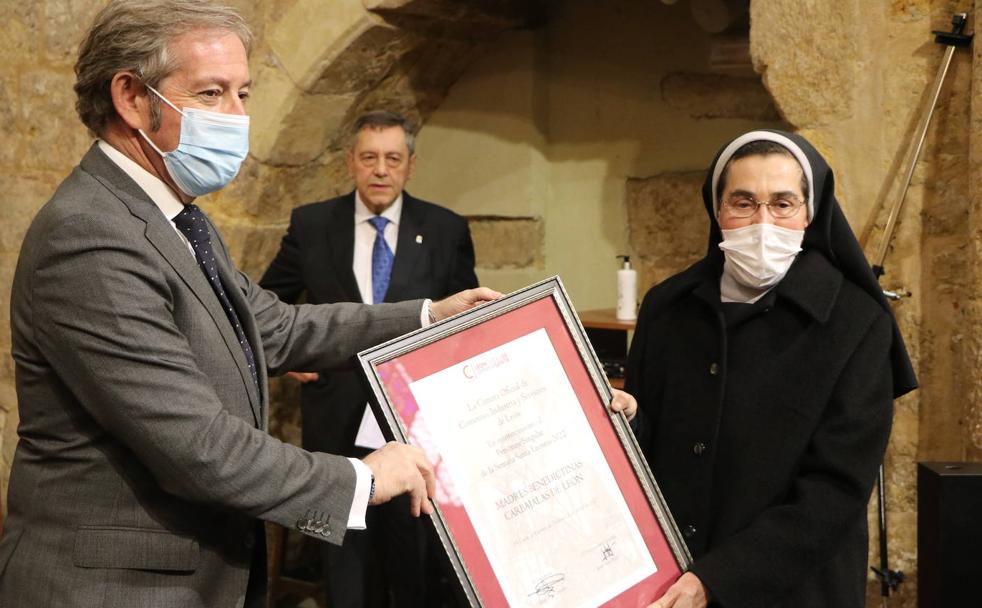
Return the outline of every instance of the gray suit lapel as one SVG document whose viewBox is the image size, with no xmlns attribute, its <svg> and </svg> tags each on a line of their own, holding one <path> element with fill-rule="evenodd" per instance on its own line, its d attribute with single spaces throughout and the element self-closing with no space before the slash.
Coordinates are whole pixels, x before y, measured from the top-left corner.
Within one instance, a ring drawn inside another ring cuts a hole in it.
<svg viewBox="0 0 982 608">
<path fill-rule="evenodd" d="M 101 183 L 123 202 L 133 215 L 143 220 L 146 224 L 145 236 L 151 244 L 177 273 L 207 311 L 220 331 L 229 353 L 233 358 L 246 385 L 256 425 L 261 425 L 262 417 L 259 393 L 251 377 L 247 361 L 233 329 L 214 292 L 192 253 L 178 235 L 174 227 L 138 185 L 94 145 L 80 163 L 81 167 Z M 240 316 L 240 320 L 251 328 L 246 335 L 251 340 L 255 340 L 255 325 L 243 298 L 239 295 L 233 302 Z M 213 234 L 213 247 L 219 242 Z M 227 272 L 221 276 L 224 282 L 228 277 Z M 236 288 L 225 292 L 239 292 Z M 254 354 L 259 350 L 254 346 Z M 253 345 L 261 343 L 253 341 Z"/>
<path fill-rule="evenodd" d="M 174 269 L 206 309 L 218 328 L 229 352 L 233 358 L 248 392 L 251 408 L 257 428 L 261 423 L 261 401 L 258 389 L 252 379 L 245 355 L 233 328 L 215 293 L 198 264 L 196 258 L 177 234 L 169 221 L 158 210 L 156 217 L 148 221 L 146 235 L 151 243 Z M 218 263 L 219 274 L 241 322 L 246 327 L 251 327 L 253 331 L 246 331 L 252 345 L 260 344 L 254 339 L 255 327 L 249 310 L 234 283 L 229 283 L 229 273 Z M 212 235 L 213 248 L 217 246 L 218 240 Z M 253 346 L 254 355 L 259 349 Z"/>
</svg>

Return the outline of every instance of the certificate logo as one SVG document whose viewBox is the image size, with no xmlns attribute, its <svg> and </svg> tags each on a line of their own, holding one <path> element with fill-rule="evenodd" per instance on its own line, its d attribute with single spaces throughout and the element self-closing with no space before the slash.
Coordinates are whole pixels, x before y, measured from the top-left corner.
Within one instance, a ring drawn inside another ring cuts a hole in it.
<svg viewBox="0 0 982 608">
<path fill-rule="evenodd" d="M 462 368 L 462 372 L 465 378 L 472 380 L 491 370 L 498 368 L 509 363 L 509 358 L 507 353 L 501 353 L 496 355 L 464 364 Z"/>
</svg>

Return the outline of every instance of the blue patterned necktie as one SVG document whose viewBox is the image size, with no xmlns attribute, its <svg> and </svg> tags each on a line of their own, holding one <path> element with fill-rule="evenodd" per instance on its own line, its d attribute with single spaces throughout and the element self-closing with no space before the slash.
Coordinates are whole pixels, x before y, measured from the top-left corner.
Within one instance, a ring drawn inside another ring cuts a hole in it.
<svg viewBox="0 0 982 608">
<path fill-rule="evenodd" d="M 228 297 L 218 274 L 206 219 L 202 211 L 195 205 L 189 204 L 172 220 L 178 229 L 186 236 L 192 247 L 199 265 L 219 300 L 233 328 L 242 348 L 254 382 L 259 386 L 258 377 L 254 354 L 245 335 L 238 317 Z"/>
<path fill-rule="evenodd" d="M 390 219 L 380 216 L 375 216 L 368 220 L 377 232 L 372 251 L 372 285 L 373 303 L 379 303 L 383 302 L 389 284 L 393 262 L 394 254 L 384 238 L 384 230 Z"/>
</svg>

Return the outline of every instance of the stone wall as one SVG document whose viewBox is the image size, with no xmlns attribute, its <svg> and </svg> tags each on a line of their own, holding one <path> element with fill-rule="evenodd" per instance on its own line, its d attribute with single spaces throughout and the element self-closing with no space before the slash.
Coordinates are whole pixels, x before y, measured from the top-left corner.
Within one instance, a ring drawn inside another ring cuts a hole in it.
<svg viewBox="0 0 982 608">
<path fill-rule="evenodd" d="M 884 287 L 909 289 L 914 295 L 893 305 L 919 374 L 922 389 L 896 402 L 894 430 L 885 462 L 891 567 L 909 575 L 893 606 L 914 606 L 916 602 L 916 460 L 978 460 L 982 455 L 982 435 L 971 426 L 982 408 L 979 397 L 978 330 L 980 320 L 977 293 L 977 202 L 978 168 L 969 162 L 978 155 L 979 122 L 970 119 L 979 94 L 973 84 L 980 69 L 969 48 L 956 53 L 885 264 Z M 751 3 L 751 45 L 756 67 L 784 117 L 827 155 L 836 171 L 838 196 L 871 261 L 875 259 L 883 238 L 888 206 L 899 197 L 901 179 L 927 88 L 935 76 L 944 49 L 933 42 L 932 30 L 949 30 L 953 12 L 974 12 L 970 1 L 921 0 L 870 2 L 856 0 L 816 3 L 777 0 Z M 874 531 L 870 560 L 877 560 L 874 511 L 871 504 L 870 523 Z M 868 604 L 878 603 L 879 586 L 870 584 Z"/>
<path fill-rule="evenodd" d="M 664 278 L 702 255 L 706 238 L 699 188 L 705 166 L 721 140 L 749 127 L 789 125 L 813 141 L 835 167 L 839 200 L 872 259 L 882 239 L 887 203 L 895 199 L 904 156 L 941 55 L 930 30 L 948 29 L 951 13 L 982 8 L 971 0 L 752 0 L 749 44 L 756 76 L 741 67 L 739 46 L 706 35 L 693 25 L 685 3 L 573 0 L 560 3 L 428 0 L 237 0 L 255 31 L 252 153 L 235 185 L 202 203 L 219 222 L 241 267 L 255 276 L 269 263 L 293 207 L 347 190 L 340 135 L 361 110 L 383 106 L 402 110 L 427 124 L 420 137 L 420 166 L 411 190 L 471 216 L 481 279 L 509 289 L 550 274 L 562 273 L 575 301 L 590 307 L 613 306 L 614 253 L 630 252 L 637 258 L 642 287 Z M 982 85 L 982 51 L 968 49 L 957 52 L 889 254 L 884 284 L 914 293 L 894 306 L 924 388 L 897 402 L 894 431 L 886 462 L 892 565 L 909 575 L 894 606 L 913 606 L 916 593 L 916 460 L 982 460 L 982 271 Z M 20 242 L 31 218 L 91 142 L 73 114 L 71 65 L 84 26 L 104 2 L 100 0 L 0 2 L 0 191 L 5 192 L 0 230 L 0 496 L 4 496 L 17 423 L 9 329 L 9 288 Z M 295 407 L 278 407 L 271 424 L 274 433 L 295 441 L 299 422 Z M 295 386 L 276 384 L 277 403 L 296 403 Z M 876 584 L 870 583 L 870 605 L 878 605 Z M 555 10 L 545 22 L 539 6 Z"/>
<path fill-rule="evenodd" d="M 697 189 L 690 194 L 673 175 L 701 170 L 721 140 L 756 126 L 780 127 L 784 124 L 759 77 L 752 70 L 747 34 L 714 36 L 698 27 L 686 2 L 671 5 L 630 0 L 571 0 L 554 4 L 550 20 L 535 30 L 506 33 L 471 65 L 430 118 L 419 139 L 420 159 L 412 190 L 472 217 L 491 214 L 514 221 L 536 221 L 536 229 L 513 234 L 515 239 L 488 239 L 482 261 L 482 243 L 478 242 L 479 279 L 505 292 L 552 275 L 560 276 L 578 309 L 612 308 L 616 300 L 616 254 L 632 254 L 640 268 L 639 291 L 705 246 L 699 219 L 705 217 Z M 528 251 L 527 261 L 509 254 L 506 262 L 491 265 L 488 251 Z M 643 177 L 660 175 L 671 182 L 663 192 L 658 185 L 644 186 Z M 665 258 L 662 254 L 691 239 L 700 241 Z M 485 229 L 472 223 L 477 240 Z M 492 234 L 509 235 L 501 226 Z M 657 202 L 647 197 L 661 194 Z"/>
</svg>

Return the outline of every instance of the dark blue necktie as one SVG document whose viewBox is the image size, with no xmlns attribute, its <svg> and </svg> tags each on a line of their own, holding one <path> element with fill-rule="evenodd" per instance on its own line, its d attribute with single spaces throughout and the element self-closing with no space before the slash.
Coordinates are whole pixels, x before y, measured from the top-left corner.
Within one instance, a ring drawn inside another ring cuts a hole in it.
<svg viewBox="0 0 982 608">
<path fill-rule="evenodd" d="M 380 216 L 376 216 L 368 220 L 375 229 L 377 234 L 372 248 L 372 285 L 373 303 L 379 303 L 383 302 L 389 284 L 394 255 L 384 237 L 384 230 L 390 219 Z"/>
<path fill-rule="evenodd" d="M 242 348 L 253 379 L 258 388 L 259 383 L 254 355 L 237 315 L 228 297 L 218 274 L 207 223 L 204 214 L 196 205 L 189 204 L 172 220 L 178 229 L 187 237 L 195 253 L 196 259 L 219 300 L 233 328 Z"/>
</svg>

